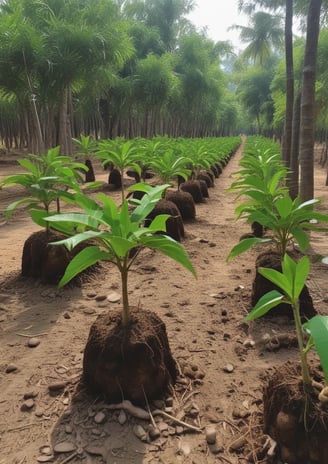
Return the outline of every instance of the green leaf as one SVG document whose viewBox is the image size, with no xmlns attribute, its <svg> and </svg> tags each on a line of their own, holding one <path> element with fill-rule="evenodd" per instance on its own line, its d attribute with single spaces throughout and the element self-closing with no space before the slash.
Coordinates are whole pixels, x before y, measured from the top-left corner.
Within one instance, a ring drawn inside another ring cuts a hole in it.
<svg viewBox="0 0 328 464">
<path fill-rule="evenodd" d="M 277 199 L 274 203 L 274 205 L 276 208 L 281 218 L 286 218 L 291 214 L 293 206 L 293 202 L 291 198 L 287 195 L 286 195 L 281 198 Z"/>
<path fill-rule="evenodd" d="M 25 198 L 18 200 L 11 203 L 6 209 L 5 215 L 6 219 L 9 219 L 15 209 L 19 206 L 24 205 L 24 204 L 29 206 L 29 207 L 38 205 L 38 203 L 35 198 Z"/>
<path fill-rule="evenodd" d="M 137 246 L 136 242 L 132 240 L 129 240 L 125 238 L 117 236 L 109 236 L 108 238 L 108 242 L 107 242 L 114 254 L 120 258 L 120 259 L 124 259 L 128 254 L 131 249 Z M 103 238 L 106 238 L 106 234 L 104 234 Z"/>
<path fill-rule="evenodd" d="M 293 280 L 289 280 L 285 274 L 278 271 L 274 269 L 270 269 L 262 267 L 258 268 L 258 272 L 271 282 L 282 290 L 284 294 L 286 294 L 288 298 L 292 301 L 293 297 Z"/>
<path fill-rule="evenodd" d="M 261 297 L 255 306 L 249 314 L 245 318 L 246 321 L 250 321 L 258 318 L 264 315 L 273 308 L 282 302 L 283 298 L 282 294 L 275 290 L 272 290 L 266 294 Z"/>
<path fill-rule="evenodd" d="M 310 242 L 310 240 L 308 234 L 298 227 L 296 227 L 291 229 L 291 233 L 292 233 L 299 246 L 301 251 L 303 252 L 306 251 L 309 246 Z"/>
<path fill-rule="evenodd" d="M 272 241 L 271 239 L 267 238 L 266 239 L 253 237 L 255 238 L 249 238 L 241 240 L 237 245 L 233 247 L 229 254 L 227 258 L 227 262 L 231 260 L 242 253 L 245 252 L 254 246 L 260 243 L 264 243 Z"/>
<path fill-rule="evenodd" d="M 326 382 L 328 385 L 328 316 L 316 315 L 307 322 L 303 327 L 310 331 L 312 337 L 324 372 Z"/>
<path fill-rule="evenodd" d="M 305 284 L 310 270 L 310 261 L 308 257 L 304 256 L 296 265 L 294 281 L 294 299 L 298 299 L 301 292 L 304 287 Z"/>
<path fill-rule="evenodd" d="M 68 265 L 62 278 L 59 283 L 60 288 L 67 284 L 71 280 L 80 273 L 91 266 L 98 262 L 98 261 L 110 259 L 110 254 L 101 250 L 96 246 L 91 246 L 84 249 L 73 258 Z"/>
<path fill-rule="evenodd" d="M 68 222 L 78 224 L 87 227 L 95 229 L 99 226 L 99 221 L 95 218 L 94 218 L 87 214 L 79 213 L 65 213 L 61 214 L 57 214 L 52 216 L 49 216 L 45 219 L 50 222 Z"/>
<path fill-rule="evenodd" d="M 69 251 L 70 251 L 80 243 L 89 239 L 97 238 L 102 235 L 102 231 L 96 232 L 98 231 L 87 231 L 85 232 L 79 233 L 72 236 L 59 241 L 53 242 L 50 244 L 55 245 L 65 245 Z"/>
</svg>

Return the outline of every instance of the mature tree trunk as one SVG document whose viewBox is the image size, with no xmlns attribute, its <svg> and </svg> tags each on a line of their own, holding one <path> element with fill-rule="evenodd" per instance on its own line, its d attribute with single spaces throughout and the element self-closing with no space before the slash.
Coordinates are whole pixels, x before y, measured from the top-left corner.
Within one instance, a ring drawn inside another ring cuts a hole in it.
<svg viewBox="0 0 328 464">
<path fill-rule="evenodd" d="M 299 188 L 299 153 L 300 131 L 300 116 L 301 94 L 299 90 L 294 101 L 293 118 L 292 143 L 291 149 L 290 166 L 291 171 L 288 177 L 288 184 L 290 195 L 294 199 L 298 196 Z"/>
<path fill-rule="evenodd" d="M 70 95 L 70 88 L 68 84 L 63 91 L 62 95 L 62 99 L 59 112 L 59 144 L 61 148 L 61 155 L 72 155 L 72 144 L 71 127 L 71 123 L 69 113 L 70 103 L 69 99 Z"/>
<path fill-rule="evenodd" d="M 286 72 L 286 102 L 285 125 L 283 149 L 283 159 L 287 167 L 290 167 L 291 150 L 292 142 L 292 130 L 293 114 L 294 92 L 294 78 L 293 55 L 293 36 L 292 32 L 293 20 L 293 0 L 286 0 L 285 30 L 285 50 Z"/>
<path fill-rule="evenodd" d="M 301 106 L 300 145 L 300 189 L 299 193 L 302 201 L 312 199 L 314 195 L 314 144 L 315 132 L 314 128 L 315 124 L 315 91 L 316 71 L 317 51 L 319 31 L 320 13 L 322 0 L 310 0 L 307 22 L 307 31 L 303 70 Z"/>
</svg>

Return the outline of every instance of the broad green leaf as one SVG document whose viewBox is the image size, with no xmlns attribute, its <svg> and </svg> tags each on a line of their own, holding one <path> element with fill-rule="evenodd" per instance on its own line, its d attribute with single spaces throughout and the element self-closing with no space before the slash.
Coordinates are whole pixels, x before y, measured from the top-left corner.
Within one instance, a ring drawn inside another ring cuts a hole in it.
<svg viewBox="0 0 328 464">
<path fill-rule="evenodd" d="M 104 260 L 110 260 L 111 256 L 110 253 L 102 251 L 96 246 L 91 246 L 84 249 L 73 258 L 68 265 L 62 278 L 59 283 L 60 288 L 67 284 L 71 280 L 80 273 L 86 269 L 93 265 L 99 261 Z"/>
<path fill-rule="evenodd" d="M 283 218 L 287 218 L 291 213 L 292 212 L 293 202 L 291 198 L 287 195 L 286 195 L 274 201 L 274 205 L 277 210 L 278 214 Z"/>
<path fill-rule="evenodd" d="M 184 266 L 187 269 L 192 272 L 196 278 L 196 272 L 189 258 L 187 253 L 180 243 L 177 242 L 173 239 L 165 235 L 155 235 L 149 236 L 143 235 L 145 236 L 140 237 L 140 244 L 157 250 Z"/>
<path fill-rule="evenodd" d="M 151 233 L 163 231 L 161 232 L 166 232 L 166 223 L 167 221 L 170 216 L 169 214 L 162 214 L 158 215 L 153 219 L 148 227 L 148 229 L 152 231 L 153 232 Z"/>
<path fill-rule="evenodd" d="M 120 259 L 124 259 L 128 255 L 129 251 L 137 245 L 135 241 L 129 240 L 125 238 L 116 236 L 111 236 L 109 237 L 108 238 L 108 243 L 110 246 L 114 254 L 120 258 Z"/>
<path fill-rule="evenodd" d="M 237 245 L 233 247 L 229 254 L 227 258 L 227 262 L 231 260 L 242 253 L 245 252 L 254 246 L 260 243 L 263 243 L 271 241 L 271 239 L 265 239 L 259 238 L 253 237 L 255 238 L 247 238 L 240 241 Z"/>
<path fill-rule="evenodd" d="M 257 303 L 249 314 L 245 318 L 246 321 L 250 321 L 258 318 L 264 315 L 273 308 L 280 304 L 284 298 L 282 294 L 275 290 L 272 290 L 260 298 Z"/>
<path fill-rule="evenodd" d="M 293 297 L 293 281 L 289 281 L 286 276 L 282 273 L 274 269 L 272 269 L 260 267 L 259 269 L 258 267 L 258 272 L 268 280 L 278 287 L 282 290 L 282 292 L 286 294 L 291 301 Z"/>
<path fill-rule="evenodd" d="M 87 214 L 79 213 L 65 213 L 61 214 L 57 214 L 52 216 L 47 217 L 46 220 L 50 222 L 69 222 L 78 224 L 83 225 L 90 228 L 96 229 L 99 225 L 99 221 L 96 219 Z"/>
<path fill-rule="evenodd" d="M 304 252 L 308 249 L 310 242 L 309 235 L 300 228 L 296 226 L 297 227 L 292 228 L 291 230 L 291 234 L 293 235 L 299 246 L 301 251 Z"/>
<path fill-rule="evenodd" d="M 122 236 L 122 238 L 127 238 L 129 234 L 132 231 L 131 224 L 130 216 L 128 206 L 128 202 L 124 199 L 120 212 L 120 229 L 121 231 L 120 236 Z"/>
<path fill-rule="evenodd" d="M 13 212 L 17 207 L 25 204 L 31 207 L 33 206 L 37 206 L 38 205 L 38 201 L 35 200 L 37 199 L 30 197 L 32 198 L 25 198 L 12 202 L 6 209 L 5 215 L 6 219 L 9 219 Z"/>
<path fill-rule="evenodd" d="M 328 316 L 316 315 L 307 322 L 303 327 L 310 331 L 312 337 L 324 372 L 326 382 L 328 385 Z"/>
<path fill-rule="evenodd" d="M 301 292 L 306 282 L 310 269 L 310 261 L 308 257 L 304 256 L 296 265 L 295 275 L 294 282 L 294 299 L 298 299 Z"/>
<path fill-rule="evenodd" d="M 72 236 L 59 241 L 53 242 L 50 244 L 55 245 L 65 245 L 68 250 L 70 251 L 79 244 L 84 241 L 91 239 L 97 238 L 102 235 L 102 231 L 96 232 L 98 231 L 88 231 L 80 233 L 79 233 Z"/>
</svg>

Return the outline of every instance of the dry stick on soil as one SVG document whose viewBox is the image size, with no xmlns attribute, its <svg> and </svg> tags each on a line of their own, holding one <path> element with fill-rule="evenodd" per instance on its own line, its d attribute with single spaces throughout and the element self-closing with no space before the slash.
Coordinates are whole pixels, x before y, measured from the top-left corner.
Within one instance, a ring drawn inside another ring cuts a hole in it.
<svg viewBox="0 0 328 464">
<path fill-rule="evenodd" d="M 16 333 L 17 336 L 25 337 L 29 338 L 33 338 L 41 336 L 48 335 L 48 333 L 41 333 L 33 335 L 20 333 Z"/>
</svg>

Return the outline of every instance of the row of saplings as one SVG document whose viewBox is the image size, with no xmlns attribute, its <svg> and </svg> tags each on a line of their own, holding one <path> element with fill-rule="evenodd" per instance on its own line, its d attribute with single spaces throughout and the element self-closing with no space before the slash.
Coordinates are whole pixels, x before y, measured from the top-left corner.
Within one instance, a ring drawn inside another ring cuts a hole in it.
<svg viewBox="0 0 328 464">
<path fill-rule="evenodd" d="M 45 229 L 31 235 L 24 244 L 22 263 L 22 272 L 24 276 L 40 278 L 45 282 L 59 280 L 60 288 L 100 262 L 109 262 L 115 265 L 120 272 L 122 295 L 122 310 L 117 312 L 112 311 L 99 316 L 91 328 L 84 354 L 83 367 L 83 380 L 92 391 L 104 394 L 111 403 L 130 398 L 136 404 L 159 397 L 167 391 L 169 385 L 175 385 L 178 369 L 170 350 L 165 325 L 156 314 L 133 306 L 129 303 L 128 284 L 129 272 L 139 254 L 146 248 L 157 250 L 179 263 L 195 275 L 195 270 L 185 250 L 179 241 L 183 234 L 183 219 L 195 219 L 195 202 L 203 201 L 214 182 L 232 154 L 232 149 L 219 164 L 210 166 L 206 173 L 199 173 L 204 179 L 188 180 L 192 173 L 190 167 L 175 164 L 167 175 L 168 179 L 175 176 L 183 181 L 178 190 L 172 189 L 172 183 L 166 183 L 154 186 L 147 183 L 135 183 L 129 187 L 127 197 L 122 185 L 122 201 L 119 206 L 106 192 L 94 193 L 95 199 L 89 194 L 83 193 L 79 187 L 83 174 L 87 169 L 83 163 L 78 163 L 59 153 L 59 148 L 53 148 L 44 155 L 32 155 L 27 159 L 18 160 L 27 172 L 11 176 L 3 181 L 2 186 L 23 185 L 28 192 L 28 196 L 9 205 L 7 209 L 7 217 L 20 205 L 27 205 L 31 219 Z M 63 201 L 73 205 L 73 213 L 60 213 L 60 205 Z M 169 164 L 169 157 L 173 159 L 173 153 L 163 154 L 163 162 Z M 50 210 L 52 203 L 56 205 L 55 211 Z"/>
<path fill-rule="evenodd" d="M 266 251 L 260 254 L 256 261 L 256 275 L 253 283 L 252 300 L 253 308 L 246 318 L 248 322 L 265 315 L 273 308 L 269 315 L 287 314 L 294 319 L 296 336 L 300 359 L 299 363 L 288 362 L 279 367 L 267 380 L 264 386 L 263 401 L 263 431 L 273 439 L 276 446 L 270 447 L 269 462 L 293 464 L 328 464 L 328 316 L 318 315 L 314 307 L 306 283 L 310 268 L 309 258 L 304 254 L 309 245 L 309 230 L 327 231 L 323 224 L 328 222 L 328 216 L 313 210 L 319 200 L 312 200 L 302 203 L 299 198 L 291 199 L 286 186 L 286 171 L 277 148 L 269 146 L 268 140 L 261 146 L 257 140 L 255 145 L 249 144 L 240 163 L 240 168 L 230 190 L 237 193 L 239 200 L 244 200 L 236 208 L 237 217 L 245 219 L 252 225 L 253 233 L 242 237 L 241 241 L 231 250 L 228 259 L 232 259 L 255 245 L 266 244 Z M 307 355 L 314 346 L 319 357 L 315 357 L 315 362 L 310 363 Z M 260 454 L 252 459 L 261 460 L 265 457 Z M 322 258 L 323 264 L 328 264 L 328 258 Z M 295 242 L 300 250 L 296 253 Z"/>
</svg>

